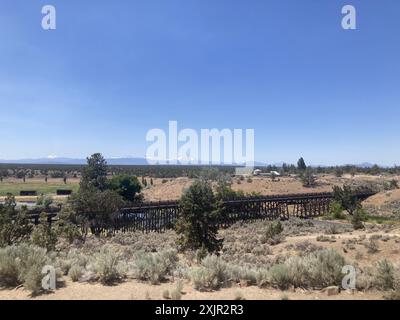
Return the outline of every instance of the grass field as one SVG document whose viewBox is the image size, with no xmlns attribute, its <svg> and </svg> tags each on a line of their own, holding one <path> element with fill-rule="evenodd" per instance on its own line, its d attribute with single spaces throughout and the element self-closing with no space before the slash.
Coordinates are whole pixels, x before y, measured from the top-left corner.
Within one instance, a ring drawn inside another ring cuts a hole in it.
<svg viewBox="0 0 400 320">
<path fill-rule="evenodd" d="M 21 190 L 28 191 L 36 191 L 38 195 L 43 194 L 55 194 L 57 189 L 70 189 L 74 192 L 78 191 L 79 185 L 78 181 L 70 181 L 66 184 L 60 179 L 49 179 L 48 183 L 45 183 L 44 180 L 31 180 L 27 179 L 25 183 L 21 180 L 6 180 L 0 183 L 0 196 L 6 196 L 8 192 L 15 196 L 19 196 Z"/>
</svg>

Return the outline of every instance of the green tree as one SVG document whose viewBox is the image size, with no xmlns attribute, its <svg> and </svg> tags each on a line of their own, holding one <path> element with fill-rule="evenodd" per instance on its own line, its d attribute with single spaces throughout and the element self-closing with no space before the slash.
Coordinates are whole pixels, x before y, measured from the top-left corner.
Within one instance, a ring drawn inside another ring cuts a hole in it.
<svg viewBox="0 0 400 320">
<path fill-rule="evenodd" d="M 113 177 L 108 184 L 108 188 L 116 192 L 121 196 L 122 196 L 124 200 L 131 201 L 140 200 L 140 193 L 142 189 L 141 183 L 139 181 L 136 176 L 123 175 L 119 175 Z"/>
<path fill-rule="evenodd" d="M 305 171 L 307 168 L 306 164 L 302 156 L 298 161 L 297 163 L 297 167 L 299 171 Z"/>
<path fill-rule="evenodd" d="M 333 197 L 336 202 L 340 204 L 341 207 L 345 210 L 351 215 L 353 215 L 353 213 L 356 209 L 361 208 L 361 204 L 357 197 L 356 192 L 349 186 L 344 185 L 343 188 L 336 186 L 333 187 Z"/>
<path fill-rule="evenodd" d="M 196 180 L 182 195 L 180 203 L 181 207 L 181 212 L 176 224 L 176 230 L 180 237 L 178 242 L 183 249 L 193 249 L 206 248 L 209 252 L 220 251 L 222 244 L 222 240 L 217 238 L 219 218 L 220 214 L 216 197 L 214 195 L 210 184 L 204 181 Z"/>
<path fill-rule="evenodd" d="M 83 221 L 83 217 L 79 217 L 73 209 L 69 203 L 62 206 L 62 210 L 58 213 L 56 222 L 54 227 L 58 236 L 66 238 L 70 242 L 68 243 L 72 243 L 76 240 L 80 240 L 83 239 L 82 230 L 80 226 L 84 225 Z"/>
<path fill-rule="evenodd" d="M 121 196 L 117 193 L 115 191 L 109 190 L 102 191 L 92 187 L 93 188 L 80 190 L 79 192 L 71 196 L 69 202 L 77 217 L 81 224 L 85 237 L 89 229 L 90 229 L 92 233 L 98 236 L 112 223 L 115 216 L 123 206 L 124 202 Z"/>
<path fill-rule="evenodd" d="M 51 227 L 48 222 L 46 213 L 42 212 L 40 216 L 40 223 L 34 227 L 33 231 L 31 235 L 31 240 L 33 244 L 43 248 L 45 248 L 50 251 L 55 249 L 55 246 L 57 242 L 57 234 L 54 228 Z"/>
<path fill-rule="evenodd" d="M 374 165 L 369 169 L 369 173 L 372 175 L 376 175 L 380 174 L 382 170 L 381 169 L 376 163 L 375 165 Z"/>
<path fill-rule="evenodd" d="M 82 172 L 82 176 L 80 184 L 80 188 L 84 190 L 94 188 L 101 190 L 105 190 L 107 187 L 107 175 L 108 167 L 106 161 L 100 153 L 97 153 L 88 158 L 87 159 L 87 166 L 83 168 Z"/>
<path fill-rule="evenodd" d="M 357 207 L 355 210 L 353 215 L 352 216 L 351 222 L 353 226 L 354 230 L 364 229 L 364 226 L 363 221 L 365 221 L 367 216 L 366 212 L 360 207 Z"/>
<path fill-rule="evenodd" d="M 4 204 L 0 204 L 0 246 L 11 245 L 28 239 L 30 234 L 32 230 L 32 227 L 27 216 L 27 210 L 25 206 L 17 211 L 16 206 L 15 197 L 10 194 L 8 194 L 5 200 Z"/>
<path fill-rule="evenodd" d="M 215 188 L 217 201 L 218 200 L 222 201 L 225 200 L 230 200 L 234 199 L 239 195 L 232 188 L 232 184 L 228 179 L 220 178 Z"/>
</svg>

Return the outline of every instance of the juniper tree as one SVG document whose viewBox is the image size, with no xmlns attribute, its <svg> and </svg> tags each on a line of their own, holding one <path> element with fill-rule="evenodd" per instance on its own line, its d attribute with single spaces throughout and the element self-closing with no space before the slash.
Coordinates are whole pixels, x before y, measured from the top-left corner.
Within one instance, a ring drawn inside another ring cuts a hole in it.
<svg viewBox="0 0 400 320">
<path fill-rule="evenodd" d="M 298 161 L 297 163 L 297 167 L 299 171 L 305 171 L 307 168 L 306 164 L 302 156 Z"/>
<path fill-rule="evenodd" d="M 105 190 L 107 186 L 107 173 L 108 169 L 107 162 L 100 153 L 97 153 L 88 158 L 87 159 L 87 166 L 83 168 L 82 172 L 82 176 L 80 184 L 80 188 L 84 190 L 86 189 L 95 188 L 101 190 Z"/>
<path fill-rule="evenodd" d="M 10 194 L 8 194 L 4 202 L 4 204 L 0 204 L 0 246 L 11 245 L 27 239 L 32 231 L 32 227 L 27 216 L 27 210 L 25 206 L 20 209 L 16 210 L 16 204 L 15 197 Z"/>
<path fill-rule="evenodd" d="M 51 227 L 48 222 L 46 213 L 42 212 L 40 216 L 40 223 L 34 227 L 33 231 L 31 235 L 31 240 L 34 245 L 45 248 L 50 251 L 55 249 L 55 246 L 57 242 L 57 234 L 54 228 Z"/>
<path fill-rule="evenodd" d="M 353 226 L 354 230 L 364 229 L 364 226 L 363 221 L 367 220 L 366 219 L 367 214 L 366 213 L 361 207 L 357 207 L 357 209 L 355 209 L 353 216 L 352 214 L 351 222 Z"/>
<path fill-rule="evenodd" d="M 139 195 L 141 191 L 142 187 L 137 177 L 126 175 L 116 175 L 109 181 L 108 186 L 109 189 L 113 190 L 123 197 L 124 200 L 131 201 L 139 200 Z"/>
<path fill-rule="evenodd" d="M 92 187 L 93 188 L 81 190 L 77 193 L 72 195 L 68 203 L 76 215 L 80 222 L 85 235 L 86 235 L 89 228 L 93 234 L 98 235 L 108 227 L 112 223 L 115 216 L 124 204 L 123 198 L 116 192 L 112 190 L 108 190 L 102 191 Z"/>
<path fill-rule="evenodd" d="M 83 239 L 82 231 L 83 231 L 81 227 L 84 217 L 78 216 L 71 206 L 71 203 L 66 203 L 61 210 L 57 215 L 56 221 L 54 225 L 57 235 L 65 238 L 72 244 L 75 240 L 79 239 Z"/>
<path fill-rule="evenodd" d="M 204 248 L 210 252 L 220 251 L 222 244 L 222 240 L 217 237 L 220 213 L 217 200 L 213 193 L 212 187 L 206 181 L 197 180 L 185 191 L 180 200 L 181 212 L 176 224 L 176 232 L 180 235 L 178 242 L 181 246 L 183 250 L 188 249 L 197 249 Z"/>
<path fill-rule="evenodd" d="M 360 208 L 361 208 L 361 204 L 355 192 L 355 190 L 354 192 L 350 186 L 348 186 L 344 185 L 343 188 L 336 186 L 333 187 L 333 196 L 334 200 L 338 202 L 344 210 L 345 210 L 351 215 L 353 215 L 354 211 Z"/>
</svg>

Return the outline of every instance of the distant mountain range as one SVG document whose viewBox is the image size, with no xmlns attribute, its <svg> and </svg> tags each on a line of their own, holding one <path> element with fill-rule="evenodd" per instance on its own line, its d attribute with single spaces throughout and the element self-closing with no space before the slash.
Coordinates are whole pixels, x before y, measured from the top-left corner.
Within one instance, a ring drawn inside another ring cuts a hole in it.
<svg viewBox="0 0 400 320">
<path fill-rule="evenodd" d="M 86 159 L 70 158 L 54 157 L 49 158 L 26 159 L 10 160 L 0 160 L 0 163 L 15 164 L 55 164 L 76 165 L 82 165 L 87 163 Z M 111 158 L 106 160 L 109 165 L 148 165 L 146 158 Z"/>
<path fill-rule="evenodd" d="M 49 157 L 47 158 L 26 159 L 10 160 L 1 160 L 0 158 L 0 163 L 5 164 L 46 164 L 83 165 L 87 163 L 85 159 L 74 158 L 54 157 Z M 105 159 L 109 165 L 148 165 L 148 161 L 144 158 L 128 157 L 123 158 L 111 158 Z M 370 163 L 364 162 L 355 166 L 362 168 L 370 168 L 375 165 Z M 266 163 L 256 161 L 254 165 L 260 167 L 269 165 Z M 281 167 L 284 162 L 281 162 L 272 164 L 272 166 Z M 312 167 L 328 167 L 325 165 L 312 165 Z"/>
</svg>

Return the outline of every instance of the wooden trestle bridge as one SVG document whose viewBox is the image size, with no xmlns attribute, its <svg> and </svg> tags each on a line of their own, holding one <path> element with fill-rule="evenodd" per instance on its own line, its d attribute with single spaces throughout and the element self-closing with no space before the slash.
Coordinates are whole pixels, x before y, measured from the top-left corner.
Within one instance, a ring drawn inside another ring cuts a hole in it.
<svg viewBox="0 0 400 320">
<path fill-rule="evenodd" d="M 222 204 L 222 213 L 220 223 L 220 227 L 226 227 L 238 221 L 261 220 L 285 220 L 291 217 L 310 218 L 321 216 L 325 214 L 329 211 L 331 202 L 333 198 L 333 193 L 312 193 L 308 194 L 295 194 L 249 197 L 224 201 Z M 160 232 L 172 228 L 181 210 L 179 201 L 166 201 L 164 202 L 154 202 L 144 203 L 135 207 L 122 209 L 114 219 L 113 226 L 109 226 L 109 231 L 116 232 L 138 231 L 149 232 L 155 231 Z M 375 194 L 370 192 L 362 192 L 355 195 L 359 200 L 363 200 Z"/>
<path fill-rule="evenodd" d="M 227 227 L 232 224 L 239 221 L 272 220 L 286 220 L 292 217 L 297 217 L 306 219 L 321 216 L 329 212 L 330 207 L 333 197 L 333 193 L 310 193 L 308 194 L 294 194 L 263 196 L 255 196 L 223 201 L 221 204 L 221 212 L 220 227 Z M 179 201 L 165 201 L 161 202 L 146 202 L 134 207 L 122 209 L 113 216 L 110 223 L 101 226 L 92 224 L 93 228 L 101 229 L 103 232 L 112 233 L 138 231 L 147 232 L 161 232 L 172 228 L 181 211 Z M 47 219 L 50 224 L 57 219 L 58 209 L 47 213 Z M 361 192 L 354 195 L 360 200 L 364 200 L 369 197 L 375 194 L 371 192 Z M 39 212 L 32 210 L 29 215 L 36 225 L 39 223 Z"/>
</svg>

